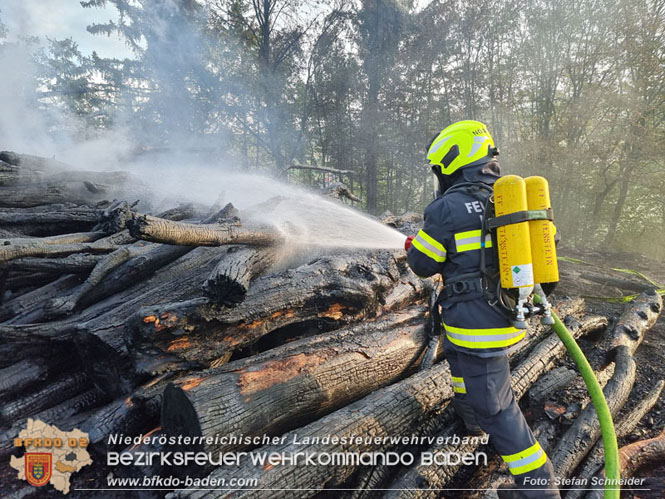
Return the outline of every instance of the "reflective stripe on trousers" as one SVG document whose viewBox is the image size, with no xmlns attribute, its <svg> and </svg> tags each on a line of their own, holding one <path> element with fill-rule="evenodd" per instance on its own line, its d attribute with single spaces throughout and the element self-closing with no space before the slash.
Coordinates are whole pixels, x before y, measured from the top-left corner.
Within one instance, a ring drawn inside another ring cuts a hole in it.
<svg viewBox="0 0 665 499">
<path fill-rule="evenodd" d="M 520 452 L 510 455 L 503 455 L 501 456 L 504 461 L 513 475 L 520 475 L 536 469 L 542 466 L 547 460 L 547 456 L 537 441 L 535 444 Z"/>
<path fill-rule="evenodd" d="M 458 377 L 452 376 L 452 381 L 453 389 L 455 393 L 466 394 L 466 389 L 463 378 L 462 377 Z"/>
</svg>

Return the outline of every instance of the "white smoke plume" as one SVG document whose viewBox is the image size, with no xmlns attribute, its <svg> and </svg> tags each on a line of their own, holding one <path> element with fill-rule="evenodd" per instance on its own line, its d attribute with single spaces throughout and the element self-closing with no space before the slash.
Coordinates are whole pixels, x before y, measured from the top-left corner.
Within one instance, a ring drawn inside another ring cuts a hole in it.
<svg viewBox="0 0 665 499">
<path fill-rule="evenodd" d="M 144 61 L 155 85 L 165 92 L 156 94 L 152 110 L 161 122 L 174 124 L 169 130 L 182 128 L 181 133 L 157 137 L 157 129 L 146 126 L 137 130 L 131 110 L 125 109 L 111 128 L 94 131 L 80 118 L 65 110 L 39 101 L 33 52 L 36 45 L 23 42 L 0 44 L 0 67 L 13 68 L 0 82 L 0 149 L 51 157 L 70 164 L 76 169 L 105 171 L 124 169 L 136 175 L 141 180 L 126 193 L 128 197 L 140 196 L 143 206 L 155 211 L 170 208 L 181 202 L 192 202 L 209 206 L 221 200 L 242 209 L 278 196 L 284 198 L 270 213 L 256 214 L 255 222 L 270 223 L 290 236 L 295 244 L 329 247 L 370 248 L 400 248 L 403 243 L 403 235 L 341 204 L 269 177 L 240 172 L 232 154 L 227 153 L 223 135 L 183 129 L 196 110 L 192 109 L 193 102 L 178 85 L 183 81 L 174 78 L 179 72 L 201 70 L 195 65 L 196 56 L 206 49 L 206 39 L 200 32 L 167 25 L 162 18 L 154 21 L 153 44 Z M 172 0 L 166 0 L 163 8 L 173 7 Z"/>
</svg>

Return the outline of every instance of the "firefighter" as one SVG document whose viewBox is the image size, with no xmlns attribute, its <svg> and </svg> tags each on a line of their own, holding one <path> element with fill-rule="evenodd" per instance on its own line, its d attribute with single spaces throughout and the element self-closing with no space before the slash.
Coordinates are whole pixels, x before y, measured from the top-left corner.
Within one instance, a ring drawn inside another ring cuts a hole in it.
<svg viewBox="0 0 665 499">
<path fill-rule="evenodd" d="M 496 289 L 496 282 L 488 282 L 488 272 L 481 273 L 480 269 L 493 269 L 498 275 L 498 257 L 496 251 L 486 251 L 492 245 L 489 235 L 481 242 L 481 227 L 485 206 L 492 193 L 492 186 L 500 175 L 497 149 L 485 124 L 475 121 L 461 121 L 451 125 L 439 133 L 428 146 L 427 159 L 434 175 L 436 199 L 425 208 L 423 229 L 415 236 L 409 236 L 405 244 L 409 265 L 417 276 L 428 277 L 440 272 L 445 286 L 438 300 L 445 334 L 443 350 L 450 365 L 454 395 L 453 405 L 470 432 L 476 434 L 482 429 L 489 434 L 491 443 L 508 467 L 516 483 L 513 491 L 503 491 L 502 497 L 559 498 L 551 462 L 529 428 L 512 392 L 508 353 L 517 348 L 525 336 L 525 330 L 515 328 L 508 313 L 491 293 Z"/>
</svg>

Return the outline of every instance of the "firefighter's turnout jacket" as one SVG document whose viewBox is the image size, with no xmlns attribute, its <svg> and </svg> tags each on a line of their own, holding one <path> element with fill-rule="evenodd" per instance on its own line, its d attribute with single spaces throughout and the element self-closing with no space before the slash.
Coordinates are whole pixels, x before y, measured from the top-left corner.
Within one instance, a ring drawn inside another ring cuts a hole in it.
<svg viewBox="0 0 665 499">
<path fill-rule="evenodd" d="M 413 241 L 408 253 L 408 262 L 414 273 L 422 277 L 428 277 L 438 273 L 442 275 L 444 285 L 450 289 L 455 286 L 455 280 L 463 279 L 466 283 L 477 280 L 478 286 L 459 286 L 461 293 L 442 293 L 440 301 L 443 323 L 447 339 L 459 350 L 484 357 L 496 356 L 516 347 L 525 335 L 525 331 L 513 327 L 506 313 L 497 305 L 490 304 L 480 285 L 480 269 L 481 247 L 491 248 L 492 240 L 489 234 L 481 242 L 481 223 L 486 201 L 491 192 L 492 177 L 485 176 L 485 182 L 466 183 L 462 180 L 428 205 L 424 214 L 424 225 Z M 496 251 L 485 251 L 486 264 L 489 269 L 497 269 Z"/>
</svg>

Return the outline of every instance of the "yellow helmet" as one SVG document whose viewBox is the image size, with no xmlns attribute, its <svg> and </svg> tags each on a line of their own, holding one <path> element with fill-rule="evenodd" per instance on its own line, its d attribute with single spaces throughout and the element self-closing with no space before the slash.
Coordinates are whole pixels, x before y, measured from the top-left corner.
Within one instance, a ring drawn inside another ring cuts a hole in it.
<svg viewBox="0 0 665 499">
<path fill-rule="evenodd" d="M 486 125 L 477 121 L 466 120 L 454 123 L 440 132 L 429 145 L 427 155 L 431 167 L 439 166 L 441 174 L 449 175 L 461 168 L 490 159 L 499 154 Z"/>
</svg>

